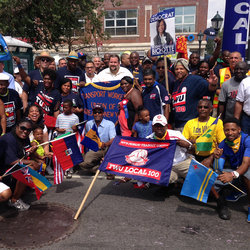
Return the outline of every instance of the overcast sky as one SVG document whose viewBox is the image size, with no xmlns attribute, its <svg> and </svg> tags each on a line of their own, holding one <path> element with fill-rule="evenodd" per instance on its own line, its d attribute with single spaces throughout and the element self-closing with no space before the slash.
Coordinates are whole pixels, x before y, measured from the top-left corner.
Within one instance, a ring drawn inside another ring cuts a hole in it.
<svg viewBox="0 0 250 250">
<path fill-rule="evenodd" d="M 220 16 L 224 18 L 225 8 L 225 4 L 226 0 L 209 0 L 208 3 L 208 14 L 207 27 L 210 27 L 211 25 L 211 18 L 212 18 L 216 15 L 217 11 L 219 12 Z"/>
</svg>

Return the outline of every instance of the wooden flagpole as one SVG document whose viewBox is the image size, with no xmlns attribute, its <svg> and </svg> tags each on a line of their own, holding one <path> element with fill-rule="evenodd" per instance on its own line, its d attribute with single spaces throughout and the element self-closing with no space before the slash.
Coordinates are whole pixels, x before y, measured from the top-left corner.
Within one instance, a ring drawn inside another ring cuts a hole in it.
<svg viewBox="0 0 250 250">
<path fill-rule="evenodd" d="M 82 209 L 86 201 L 93 186 L 96 180 L 98 175 L 99 175 L 100 171 L 99 169 L 98 169 L 88 189 L 84 197 L 78 210 L 74 218 L 74 220 L 77 220 Z"/>
<path fill-rule="evenodd" d="M 63 137 L 58 138 L 45 142 L 41 144 L 38 145 L 41 146 L 42 146 L 55 141 L 66 138 L 67 137 L 72 136 L 72 135 L 77 133 L 72 133 Z"/>
</svg>

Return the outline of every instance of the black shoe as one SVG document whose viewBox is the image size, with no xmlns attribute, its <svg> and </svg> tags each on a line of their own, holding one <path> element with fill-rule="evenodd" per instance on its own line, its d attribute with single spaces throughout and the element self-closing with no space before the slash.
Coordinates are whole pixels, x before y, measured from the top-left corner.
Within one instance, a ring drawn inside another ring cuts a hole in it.
<svg viewBox="0 0 250 250">
<path fill-rule="evenodd" d="M 226 205 L 226 201 L 220 197 L 217 201 L 217 209 L 219 217 L 224 220 L 230 220 L 231 216 L 231 215 L 230 211 Z"/>
</svg>

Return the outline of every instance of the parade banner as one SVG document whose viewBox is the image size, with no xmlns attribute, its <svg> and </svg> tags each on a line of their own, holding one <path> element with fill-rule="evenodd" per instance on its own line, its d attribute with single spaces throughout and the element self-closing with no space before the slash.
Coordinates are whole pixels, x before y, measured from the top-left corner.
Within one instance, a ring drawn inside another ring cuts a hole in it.
<svg viewBox="0 0 250 250">
<path fill-rule="evenodd" d="M 222 50 L 228 50 L 231 52 L 237 51 L 241 53 L 242 58 L 245 58 L 245 54 L 246 46 L 248 41 L 249 23 L 249 0 L 227 0 L 226 3 L 223 38 L 223 43 Z"/>
<path fill-rule="evenodd" d="M 101 104 L 104 108 L 104 118 L 108 119 L 115 123 L 117 121 L 118 109 L 118 104 L 122 99 L 124 93 L 120 87 L 120 80 L 115 80 L 117 81 L 103 82 L 98 82 L 86 84 L 85 87 L 81 88 L 80 91 L 80 95 L 82 100 L 84 104 L 84 120 L 89 120 L 93 119 L 92 107 L 96 105 L 97 104 Z"/>
<path fill-rule="evenodd" d="M 150 21 L 150 25 L 151 47 L 151 55 L 154 56 L 167 55 L 174 54 L 176 53 L 175 40 L 175 10 L 173 7 L 172 9 L 168 9 L 151 16 Z"/>
<path fill-rule="evenodd" d="M 168 186 L 170 174 L 171 172 L 176 145 L 176 140 L 163 140 L 163 141 L 147 139 L 141 139 L 137 138 L 116 136 L 105 157 L 99 169 L 102 171 L 112 174 L 123 176 L 144 182 L 155 183 L 153 184 Z"/>
</svg>

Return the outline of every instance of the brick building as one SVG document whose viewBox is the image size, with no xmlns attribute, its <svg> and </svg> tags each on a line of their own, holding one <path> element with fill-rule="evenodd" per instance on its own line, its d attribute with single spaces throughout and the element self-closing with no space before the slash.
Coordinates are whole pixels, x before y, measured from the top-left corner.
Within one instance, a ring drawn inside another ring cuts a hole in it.
<svg viewBox="0 0 250 250">
<path fill-rule="evenodd" d="M 107 51 L 117 53 L 129 50 L 135 50 L 139 52 L 142 57 L 150 47 L 150 33 L 149 20 L 152 14 L 156 14 L 166 8 L 175 8 L 175 16 L 176 14 L 175 22 L 176 36 L 183 35 L 194 35 L 195 39 L 192 41 L 188 42 L 188 51 L 197 51 L 198 47 L 197 34 L 201 31 L 205 31 L 207 24 L 207 20 L 208 0 L 177 0 L 167 1 L 145 0 L 137 0 L 139 1 L 129 0 L 123 1 L 121 6 L 117 7 L 113 7 L 110 0 L 105 0 L 105 8 L 106 14 L 104 18 L 104 30 L 110 34 L 110 39 L 103 44 L 102 45 L 99 50 L 101 55 Z M 202 52 L 203 54 L 206 42 L 202 41 Z"/>
</svg>

